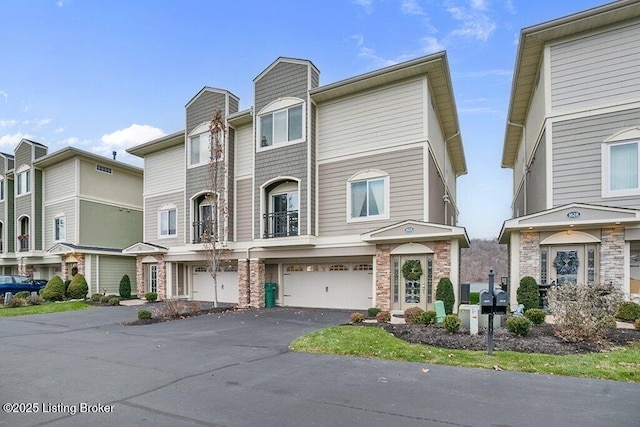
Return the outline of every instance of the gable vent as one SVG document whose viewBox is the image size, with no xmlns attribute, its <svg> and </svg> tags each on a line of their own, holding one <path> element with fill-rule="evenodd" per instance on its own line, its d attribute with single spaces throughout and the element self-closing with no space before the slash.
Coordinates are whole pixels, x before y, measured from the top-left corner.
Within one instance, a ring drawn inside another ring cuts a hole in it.
<svg viewBox="0 0 640 427">
<path fill-rule="evenodd" d="M 96 171 L 108 174 L 112 174 L 112 168 L 98 164 L 96 164 Z"/>
</svg>

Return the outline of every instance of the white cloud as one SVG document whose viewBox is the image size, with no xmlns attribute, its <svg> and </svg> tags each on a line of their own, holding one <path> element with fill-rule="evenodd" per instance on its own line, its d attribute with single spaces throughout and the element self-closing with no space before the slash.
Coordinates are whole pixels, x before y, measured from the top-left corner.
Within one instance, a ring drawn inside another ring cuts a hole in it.
<svg viewBox="0 0 640 427">
<path fill-rule="evenodd" d="M 111 156 L 112 151 L 122 151 L 130 147 L 159 138 L 167 134 L 163 130 L 147 125 L 132 124 L 130 127 L 113 132 L 102 136 L 100 145 L 91 149 L 95 152 L 107 156 Z"/>
<path fill-rule="evenodd" d="M 55 128 L 54 133 L 60 134 L 58 133 L 63 133 L 65 130 L 64 126 L 56 129 Z"/>
<path fill-rule="evenodd" d="M 471 9 L 458 6 L 451 6 L 446 9 L 456 21 L 460 21 L 461 26 L 453 30 L 449 35 L 486 42 L 496 29 L 495 23 L 484 10 L 486 3 L 481 1 L 473 1 Z"/>
<path fill-rule="evenodd" d="M 471 6 L 474 9 L 481 10 L 485 10 L 487 6 L 487 2 L 484 0 L 470 0 Z"/>
<path fill-rule="evenodd" d="M 439 42 L 436 37 L 424 36 L 421 40 L 423 54 L 430 54 L 441 51 L 445 49 L 444 45 Z"/>
<path fill-rule="evenodd" d="M 80 142 L 78 138 L 76 137 L 70 137 L 60 141 L 60 145 L 65 146 L 75 146 L 79 145 Z"/>
<path fill-rule="evenodd" d="M 0 137 L 0 147 L 5 147 L 13 149 L 22 139 L 30 139 L 34 137 L 29 134 L 17 133 L 12 135 L 4 135 Z"/>
<path fill-rule="evenodd" d="M 41 127 L 49 124 L 53 121 L 52 120 L 51 118 L 44 118 L 46 119 L 42 119 L 35 122 L 37 123 L 35 123 L 37 127 Z"/>
<path fill-rule="evenodd" d="M 11 127 L 16 125 L 17 123 L 17 121 L 13 119 L 0 119 L 0 128 L 3 127 Z"/>
<path fill-rule="evenodd" d="M 373 0 L 353 0 L 353 3 L 363 8 L 363 10 L 367 13 L 371 13 L 373 10 L 372 3 L 373 5 Z"/>
<path fill-rule="evenodd" d="M 415 1 L 417 0 L 403 0 L 401 5 L 401 9 L 404 14 L 413 15 L 425 15 L 425 13 L 421 6 Z"/>
<path fill-rule="evenodd" d="M 0 96 L 3 96 L 5 99 L 5 103 L 8 102 L 8 96 L 7 92 L 0 90 Z"/>
<path fill-rule="evenodd" d="M 356 40 L 356 44 L 358 47 L 362 46 L 364 42 L 364 38 L 362 35 L 358 34 L 356 35 L 352 35 L 351 38 L 355 40 Z"/>
</svg>

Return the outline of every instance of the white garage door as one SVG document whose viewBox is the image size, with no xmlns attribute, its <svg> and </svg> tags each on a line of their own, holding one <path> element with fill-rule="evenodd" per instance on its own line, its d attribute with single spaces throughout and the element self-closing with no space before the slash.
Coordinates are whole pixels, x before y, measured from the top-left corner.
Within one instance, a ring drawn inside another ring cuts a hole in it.
<svg viewBox="0 0 640 427">
<path fill-rule="evenodd" d="M 233 267 L 226 267 L 217 273 L 217 280 L 218 286 L 217 288 L 218 302 L 229 303 L 238 303 L 238 279 L 237 268 Z M 192 281 L 193 285 L 193 299 L 200 301 L 214 301 L 214 290 L 213 279 L 205 266 L 195 266 L 193 269 Z"/>
<path fill-rule="evenodd" d="M 283 305 L 289 306 L 346 309 L 367 309 L 373 305 L 373 267 L 371 263 L 335 263 L 333 264 L 293 264 L 284 266 L 284 286 L 280 294 L 283 298 Z"/>
</svg>

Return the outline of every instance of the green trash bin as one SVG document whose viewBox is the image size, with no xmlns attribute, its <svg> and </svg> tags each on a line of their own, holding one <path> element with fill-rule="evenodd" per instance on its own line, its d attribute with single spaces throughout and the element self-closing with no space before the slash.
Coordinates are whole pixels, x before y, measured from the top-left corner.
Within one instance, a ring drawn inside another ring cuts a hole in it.
<svg viewBox="0 0 640 427">
<path fill-rule="evenodd" d="M 265 283 L 265 307 L 267 308 L 271 308 L 275 307 L 275 303 L 277 291 L 277 284 L 275 283 Z"/>
</svg>

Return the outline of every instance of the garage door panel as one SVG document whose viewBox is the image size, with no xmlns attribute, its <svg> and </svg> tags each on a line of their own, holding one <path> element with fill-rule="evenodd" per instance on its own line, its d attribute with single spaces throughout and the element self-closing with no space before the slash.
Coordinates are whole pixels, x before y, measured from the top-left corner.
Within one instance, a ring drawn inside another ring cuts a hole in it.
<svg viewBox="0 0 640 427">
<path fill-rule="evenodd" d="M 231 271 L 223 271 L 217 273 L 218 289 L 217 287 L 218 302 L 238 304 L 238 277 L 237 272 Z M 214 301 L 214 283 L 210 273 L 203 267 L 195 267 L 193 274 L 193 299 L 201 301 Z"/>
</svg>

